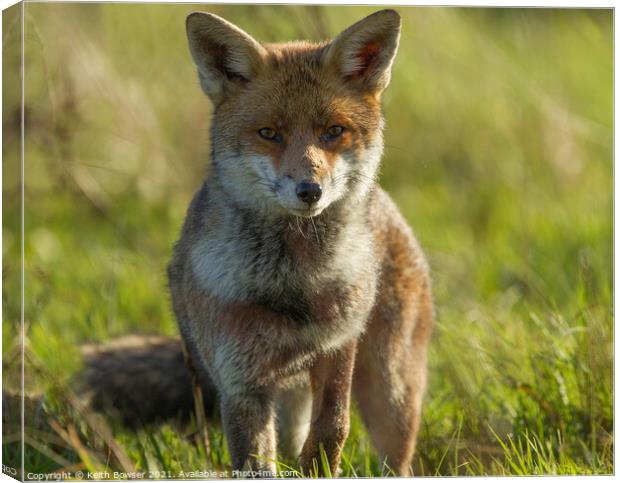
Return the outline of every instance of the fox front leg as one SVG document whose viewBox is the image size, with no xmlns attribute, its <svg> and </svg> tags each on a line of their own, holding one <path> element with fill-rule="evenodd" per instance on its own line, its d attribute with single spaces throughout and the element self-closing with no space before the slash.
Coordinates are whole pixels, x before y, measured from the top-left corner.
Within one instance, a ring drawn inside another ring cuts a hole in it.
<svg viewBox="0 0 620 483">
<path fill-rule="evenodd" d="M 350 342 L 334 353 L 322 355 L 310 370 L 310 377 L 313 395 L 312 406 L 312 418 L 310 432 L 300 455 L 300 466 L 305 475 L 311 473 L 316 463 L 319 476 L 327 476 L 321 457 L 321 447 L 325 452 L 331 475 L 335 477 L 338 473 L 342 449 L 349 432 L 349 414 L 351 385 L 356 349 L 356 342 Z"/>
<path fill-rule="evenodd" d="M 233 477 L 253 478 L 258 477 L 274 477 L 276 473 L 275 461 L 276 455 L 276 442 L 275 413 L 273 399 L 266 393 L 249 393 L 230 396 L 223 395 L 221 399 L 221 410 L 223 427 L 228 444 L 233 470 Z"/>
</svg>

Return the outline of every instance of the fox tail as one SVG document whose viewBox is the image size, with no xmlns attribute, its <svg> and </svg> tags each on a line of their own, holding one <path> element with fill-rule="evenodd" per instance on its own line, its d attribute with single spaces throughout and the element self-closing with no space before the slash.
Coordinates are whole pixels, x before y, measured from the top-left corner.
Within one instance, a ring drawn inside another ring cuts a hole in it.
<svg viewBox="0 0 620 483">
<path fill-rule="evenodd" d="M 121 419 L 126 426 L 134 427 L 167 420 L 173 418 L 188 420 L 194 409 L 192 378 L 186 365 L 181 342 L 178 338 L 155 336 L 129 335 L 111 341 L 102 345 L 90 344 L 82 346 L 82 351 L 85 367 L 78 380 L 78 392 L 91 408 L 99 412 Z M 206 415 L 212 415 L 215 404 L 215 389 L 203 380 L 202 389 Z"/>
</svg>

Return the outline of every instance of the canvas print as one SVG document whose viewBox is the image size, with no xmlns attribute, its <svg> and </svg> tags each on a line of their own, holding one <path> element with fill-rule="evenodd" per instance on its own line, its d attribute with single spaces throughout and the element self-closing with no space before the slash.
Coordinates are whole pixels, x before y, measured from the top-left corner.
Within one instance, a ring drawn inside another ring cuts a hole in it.
<svg viewBox="0 0 620 483">
<path fill-rule="evenodd" d="M 3 10 L 3 473 L 21 481 L 66 480 L 369 477 L 613 474 L 613 9 L 83 3 L 27 2 Z"/>
</svg>

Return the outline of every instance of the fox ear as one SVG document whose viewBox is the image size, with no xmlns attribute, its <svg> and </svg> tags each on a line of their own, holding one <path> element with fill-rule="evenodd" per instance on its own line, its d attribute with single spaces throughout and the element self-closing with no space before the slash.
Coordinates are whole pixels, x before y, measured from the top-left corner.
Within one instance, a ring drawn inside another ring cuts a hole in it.
<svg viewBox="0 0 620 483">
<path fill-rule="evenodd" d="M 203 91 L 214 101 L 219 100 L 230 87 L 251 81 L 261 67 L 266 51 L 259 43 L 248 34 L 236 26 L 213 14 L 201 12 L 193 12 L 186 19 L 186 30 L 188 38 L 190 52 L 197 67 L 200 81 Z"/>
<path fill-rule="evenodd" d="M 379 93 L 386 88 L 390 80 L 392 64 L 398 47 L 400 35 L 400 16 L 395 10 L 386 9 L 375 13 L 359 21 L 344 31 L 327 46 L 324 56 L 326 64 L 332 67 L 346 81 L 363 90 Z"/>
</svg>

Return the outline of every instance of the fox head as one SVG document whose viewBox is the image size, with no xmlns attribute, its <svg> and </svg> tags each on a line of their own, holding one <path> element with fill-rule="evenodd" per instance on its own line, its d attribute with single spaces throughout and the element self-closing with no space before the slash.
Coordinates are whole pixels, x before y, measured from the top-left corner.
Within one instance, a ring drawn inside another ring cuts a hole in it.
<svg viewBox="0 0 620 483">
<path fill-rule="evenodd" d="M 236 26 L 213 14 L 196 12 L 187 16 L 186 25 L 190 51 L 197 68 L 201 86 L 214 105 L 212 124 L 212 169 L 226 193 L 243 206 L 278 214 L 308 217 L 316 216 L 334 203 L 357 203 L 374 183 L 383 147 L 382 138 L 383 122 L 380 105 L 380 95 L 387 86 L 400 35 L 400 17 L 394 10 L 383 10 L 375 13 L 354 24 L 330 42 L 319 43 L 295 42 L 279 44 L 261 44 Z"/>
</svg>

